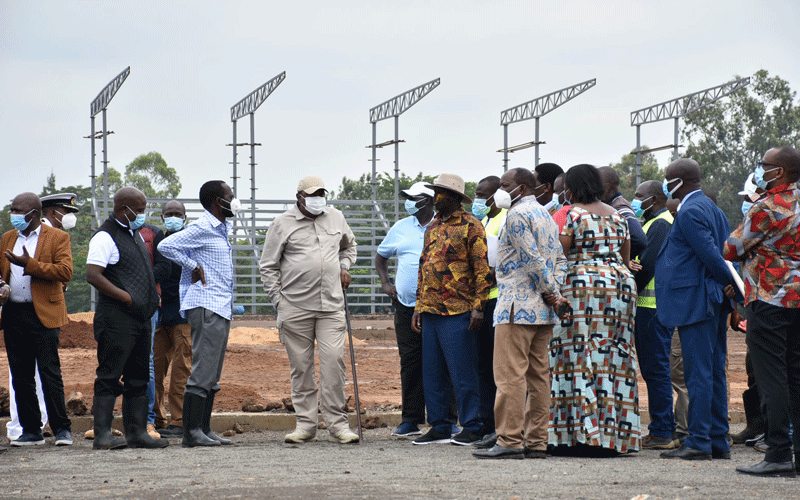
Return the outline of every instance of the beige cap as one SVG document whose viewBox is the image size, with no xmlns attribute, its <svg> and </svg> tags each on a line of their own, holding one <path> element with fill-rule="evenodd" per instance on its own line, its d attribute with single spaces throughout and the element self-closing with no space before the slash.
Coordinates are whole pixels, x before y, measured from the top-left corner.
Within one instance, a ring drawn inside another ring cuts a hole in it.
<svg viewBox="0 0 800 500">
<path fill-rule="evenodd" d="M 436 179 L 433 184 L 426 184 L 425 187 L 432 188 L 443 188 L 454 192 L 460 195 L 463 203 L 471 203 L 473 200 L 464 194 L 465 188 L 465 182 L 460 176 L 453 174 L 440 174 Z"/>
<path fill-rule="evenodd" d="M 321 178 L 317 176 L 307 176 L 300 180 L 298 187 L 298 192 L 304 192 L 307 194 L 311 194 L 321 189 L 327 191 Z"/>
</svg>

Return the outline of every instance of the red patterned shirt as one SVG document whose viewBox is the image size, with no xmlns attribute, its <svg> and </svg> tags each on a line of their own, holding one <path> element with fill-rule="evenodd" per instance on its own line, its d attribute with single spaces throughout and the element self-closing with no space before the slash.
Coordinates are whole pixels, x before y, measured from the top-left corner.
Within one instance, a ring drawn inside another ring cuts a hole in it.
<svg viewBox="0 0 800 500">
<path fill-rule="evenodd" d="M 482 310 L 488 299 L 491 286 L 490 273 L 487 258 L 487 242 L 484 228 L 480 222 L 472 215 L 459 208 L 444 222 L 438 214 L 429 225 L 425 233 L 423 250 L 420 259 L 416 307 L 416 311 L 442 315 L 457 315 L 478 309 Z"/>
<path fill-rule="evenodd" d="M 784 184 L 775 187 L 766 192 L 749 211 L 740 225 L 735 229 L 726 242 L 724 249 L 724 259 L 733 261 L 744 260 L 745 304 L 759 300 L 778 307 L 795 308 L 800 307 L 800 233 L 798 229 L 800 222 L 800 192 L 794 184 Z"/>
</svg>

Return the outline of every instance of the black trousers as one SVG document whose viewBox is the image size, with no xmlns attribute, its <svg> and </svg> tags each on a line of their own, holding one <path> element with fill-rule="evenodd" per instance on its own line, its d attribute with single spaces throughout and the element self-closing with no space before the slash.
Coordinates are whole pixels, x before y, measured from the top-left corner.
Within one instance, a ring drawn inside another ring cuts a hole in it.
<svg viewBox="0 0 800 500">
<path fill-rule="evenodd" d="M 64 388 L 58 351 L 60 328 L 48 329 L 40 321 L 35 311 L 33 303 L 16 303 L 8 301 L 3 308 L 4 339 L 11 373 L 20 423 L 25 433 L 37 434 L 41 432 L 41 413 L 36 393 L 35 368 L 38 364 L 45 404 L 51 429 L 56 432 L 62 429 L 71 430 L 71 423 L 66 414 Z"/>
<path fill-rule="evenodd" d="M 795 450 L 800 450 L 800 368 L 800 309 L 792 309 L 774 306 L 761 301 L 754 301 L 747 305 L 747 343 L 753 365 L 754 372 L 761 398 L 761 408 L 766 420 L 766 442 L 769 448 L 764 459 L 769 462 L 783 462 L 791 460 L 791 442 L 789 436 L 789 424 L 791 420 L 794 430 L 793 438 Z"/>
<path fill-rule="evenodd" d="M 483 433 L 489 433 L 495 431 L 494 406 L 495 402 L 496 388 L 493 371 L 493 358 L 495 331 L 493 323 L 493 317 L 497 299 L 491 299 L 485 304 L 483 321 L 477 336 L 478 350 L 478 366 L 480 402 L 479 408 L 480 416 L 484 426 Z"/>
<path fill-rule="evenodd" d="M 127 399 L 145 395 L 150 375 L 149 368 L 151 345 L 151 320 L 140 321 L 109 305 L 99 304 L 94 319 L 94 334 L 98 344 L 97 352 L 98 364 L 94 389 L 95 396 L 118 396 L 123 394 Z"/>
</svg>

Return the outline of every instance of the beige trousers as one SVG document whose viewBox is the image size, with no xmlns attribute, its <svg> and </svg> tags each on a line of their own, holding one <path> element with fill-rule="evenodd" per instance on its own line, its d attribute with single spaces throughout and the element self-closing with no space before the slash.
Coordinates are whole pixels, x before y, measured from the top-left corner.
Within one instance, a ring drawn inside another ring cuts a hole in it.
<svg viewBox="0 0 800 500">
<path fill-rule="evenodd" d="M 497 388 L 495 403 L 495 418 L 499 445 L 509 448 L 521 449 L 525 443 L 529 449 L 544 451 L 547 445 L 550 400 L 549 353 L 549 343 L 552 337 L 553 325 L 535 325 L 501 324 L 495 326 L 494 363 L 494 377 Z"/>
<path fill-rule="evenodd" d="M 284 300 L 279 303 L 277 325 L 290 362 L 291 376 L 292 400 L 297 418 L 296 428 L 315 434 L 318 426 L 318 413 L 321 409 L 323 420 L 331 432 L 337 432 L 349 428 L 345 407 L 346 403 L 345 390 L 345 366 L 343 358 L 343 352 L 346 330 L 344 310 L 329 312 L 308 311 L 297 307 Z M 319 374 L 320 382 L 318 388 L 315 371 L 315 340 L 319 351 Z"/>
<path fill-rule="evenodd" d="M 166 383 L 167 373 L 171 365 L 168 394 L 169 413 L 172 425 L 182 426 L 184 390 L 186 383 L 191 372 L 192 360 L 191 326 L 186 323 L 167 327 L 163 326 L 156 329 L 153 341 L 153 353 L 155 388 L 155 399 L 154 410 L 156 415 L 155 424 L 158 428 L 166 427 L 168 423 L 165 401 Z"/>
<path fill-rule="evenodd" d="M 670 366 L 672 386 L 676 395 L 675 402 L 674 414 L 676 425 L 676 433 L 684 435 L 688 435 L 688 417 L 689 395 L 684 376 L 682 349 L 680 340 L 677 328 L 673 332 L 670 356 Z"/>
</svg>

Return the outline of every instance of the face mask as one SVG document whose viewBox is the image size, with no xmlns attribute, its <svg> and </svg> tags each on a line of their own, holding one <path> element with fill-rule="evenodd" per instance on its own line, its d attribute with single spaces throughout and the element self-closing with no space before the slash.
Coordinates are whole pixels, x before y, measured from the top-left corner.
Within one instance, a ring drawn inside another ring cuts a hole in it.
<svg viewBox="0 0 800 500">
<path fill-rule="evenodd" d="M 56 210 L 55 212 L 61 216 L 61 221 L 62 229 L 69 230 L 75 227 L 77 222 L 77 218 L 74 213 L 62 214 Z"/>
<path fill-rule="evenodd" d="M 235 197 L 228 201 L 218 197 L 221 203 L 222 201 L 221 208 L 228 213 L 222 213 L 227 217 L 235 217 L 241 209 L 241 202 Z M 227 207 L 223 206 L 227 203 Z"/>
<path fill-rule="evenodd" d="M 405 202 L 405 208 L 407 212 L 411 215 L 415 215 L 419 210 L 417 206 L 417 202 L 413 200 L 409 199 L 408 198 Z"/>
<path fill-rule="evenodd" d="M 552 201 L 552 197 L 551 200 L 545 200 L 544 202 L 540 201 L 540 199 L 541 197 L 546 195 L 546 189 L 545 192 L 539 195 L 535 195 L 536 200 L 539 201 L 540 204 L 544 205 L 550 201 Z"/>
<path fill-rule="evenodd" d="M 131 208 L 126 205 L 126 207 L 129 211 L 135 215 L 135 219 L 133 220 L 129 219 L 126 214 L 126 218 L 129 223 L 129 228 L 132 230 L 137 230 L 141 228 L 144 224 L 146 220 L 146 214 L 136 214 Z"/>
<path fill-rule="evenodd" d="M 314 215 L 319 215 L 323 210 L 326 205 L 326 198 L 319 196 L 310 196 L 305 198 L 305 207 L 308 212 Z"/>
<path fill-rule="evenodd" d="M 487 199 L 481 199 L 477 198 L 473 200 L 472 208 L 472 212 L 478 220 L 482 220 L 487 216 L 491 209 L 491 207 L 486 204 Z"/>
<path fill-rule="evenodd" d="M 522 196 L 520 195 L 512 199 L 510 195 L 522 186 L 519 185 L 510 192 L 508 192 L 502 189 L 497 190 L 494 196 L 495 204 L 498 208 L 505 209 L 510 209 L 513 203 L 518 200 Z"/>
<path fill-rule="evenodd" d="M 168 217 L 164 219 L 165 226 L 168 232 L 175 232 L 180 231 L 183 227 L 185 220 L 180 217 L 175 216 L 171 217 Z"/>
<path fill-rule="evenodd" d="M 665 178 L 662 183 L 662 189 L 666 197 L 669 199 L 673 198 L 673 194 L 683 185 L 683 179 L 678 179 L 678 184 L 670 191 L 668 185 L 676 179 L 669 180 L 668 182 Z"/>
<path fill-rule="evenodd" d="M 651 208 L 652 208 L 652 202 L 649 207 L 643 209 L 642 206 L 643 201 L 646 201 L 654 197 L 652 196 L 643 200 L 635 199 L 631 201 L 631 206 L 636 216 L 640 218 L 644 216 L 645 212 Z"/>
<path fill-rule="evenodd" d="M 745 217 L 754 204 L 755 203 L 753 203 L 749 201 L 743 201 L 741 208 L 742 212 L 742 213 Z"/>
<path fill-rule="evenodd" d="M 26 217 L 35 210 L 32 210 L 25 214 L 11 214 L 10 218 L 12 226 L 19 231 L 23 231 L 27 229 L 30 223 L 31 222 L 26 220 Z"/>
<path fill-rule="evenodd" d="M 754 181 L 757 186 L 763 190 L 767 190 L 768 183 L 774 180 L 768 181 L 764 180 L 764 175 L 769 172 L 782 168 L 783 167 L 776 167 L 765 171 L 762 165 L 758 165 L 754 172 Z"/>
</svg>

